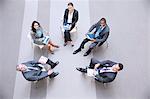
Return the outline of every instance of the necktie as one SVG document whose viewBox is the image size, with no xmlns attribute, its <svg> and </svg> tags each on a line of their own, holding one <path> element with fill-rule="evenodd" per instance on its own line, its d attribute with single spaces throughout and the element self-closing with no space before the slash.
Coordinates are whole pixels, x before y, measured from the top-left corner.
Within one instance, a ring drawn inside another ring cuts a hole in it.
<svg viewBox="0 0 150 99">
<path fill-rule="evenodd" d="M 38 68 L 34 67 L 27 67 L 27 71 L 36 70 L 38 70 Z"/>
<path fill-rule="evenodd" d="M 100 71 L 100 73 L 108 72 L 112 69 L 104 67 L 103 67 Z"/>
</svg>

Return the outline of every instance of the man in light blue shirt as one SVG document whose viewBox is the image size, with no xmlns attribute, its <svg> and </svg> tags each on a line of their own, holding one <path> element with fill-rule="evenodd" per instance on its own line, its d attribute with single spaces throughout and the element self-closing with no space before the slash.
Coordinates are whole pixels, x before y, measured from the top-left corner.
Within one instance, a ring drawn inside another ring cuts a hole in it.
<svg viewBox="0 0 150 99">
<path fill-rule="evenodd" d="M 95 24 L 92 26 L 91 27 L 88 32 L 85 39 L 83 40 L 79 48 L 72 53 L 75 54 L 79 52 L 83 49 L 84 49 L 84 45 L 88 42 L 91 41 L 92 42 L 91 45 L 90 44 L 88 51 L 83 55 L 85 56 L 89 55 L 93 48 L 94 48 L 98 43 L 100 47 L 107 39 L 109 35 L 109 28 L 106 22 L 106 19 L 105 18 L 101 18 L 100 21 L 99 21 Z"/>
</svg>

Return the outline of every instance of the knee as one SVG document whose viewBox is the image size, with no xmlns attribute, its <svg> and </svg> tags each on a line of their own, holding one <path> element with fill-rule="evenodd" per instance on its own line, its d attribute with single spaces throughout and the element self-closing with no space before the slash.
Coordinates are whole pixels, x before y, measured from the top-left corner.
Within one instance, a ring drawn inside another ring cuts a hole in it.
<svg viewBox="0 0 150 99">
<path fill-rule="evenodd" d="M 89 49 L 93 49 L 95 46 L 96 45 L 91 45 L 90 44 Z"/>
<path fill-rule="evenodd" d="M 95 42 L 93 43 L 88 47 L 91 49 L 93 49 L 95 47 L 97 47 L 95 46 L 99 43 Z"/>
<path fill-rule="evenodd" d="M 86 43 L 87 42 L 89 41 L 85 38 L 82 42 Z"/>
<path fill-rule="evenodd" d="M 100 46 L 105 42 L 101 42 L 97 45 Z"/>
</svg>

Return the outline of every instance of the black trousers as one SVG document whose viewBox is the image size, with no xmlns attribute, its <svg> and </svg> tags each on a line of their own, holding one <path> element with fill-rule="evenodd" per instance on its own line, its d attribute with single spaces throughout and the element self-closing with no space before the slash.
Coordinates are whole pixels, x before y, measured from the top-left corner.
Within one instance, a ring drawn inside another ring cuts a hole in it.
<svg viewBox="0 0 150 99">
<path fill-rule="evenodd" d="M 90 64 L 89 67 L 90 69 L 94 69 L 96 63 L 97 64 L 101 62 L 94 58 L 91 58 Z"/>
<path fill-rule="evenodd" d="M 90 41 L 92 40 L 85 38 L 82 42 L 79 48 L 79 49 L 83 49 L 85 44 Z"/>
<path fill-rule="evenodd" d="M 64 35 L 64 42 L 66 43 L 68 41 L 72 41 L 71 37 L 70 32 L 69 30 L 65 30 Z"/>
<path fill-rule="evenodd" d="M 55 63 L 49 59 L 48 60 L 46 63 L 47 65 L 48 63 L 51 67 L 52 70 L 55 66 Z"/>
<path fill-rule="evenodd" d="M 92 41 L 90 39 L 86 38 L 82 41 L 82 42 L 79 48 L 79 49 L 83 49 L 85 44 L 90 41 Z M 100 46 L 105 42 L 94 42 L 88 47 L 91 49 L 93 49 L 98 43 L 98 46 Z"/>
</svg>

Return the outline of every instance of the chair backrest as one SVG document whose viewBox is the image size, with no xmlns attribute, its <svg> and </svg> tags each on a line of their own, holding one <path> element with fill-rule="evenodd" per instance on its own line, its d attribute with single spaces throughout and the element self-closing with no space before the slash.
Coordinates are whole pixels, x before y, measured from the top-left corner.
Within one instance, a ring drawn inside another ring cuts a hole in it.
<svg viewBox="0 0 150 99">
<path fill-rule="evenodd" d="M 29 32 L 27 36 L 30 41 L 33 42 L 33 40 L 30 33 Z"/>
</svg>

